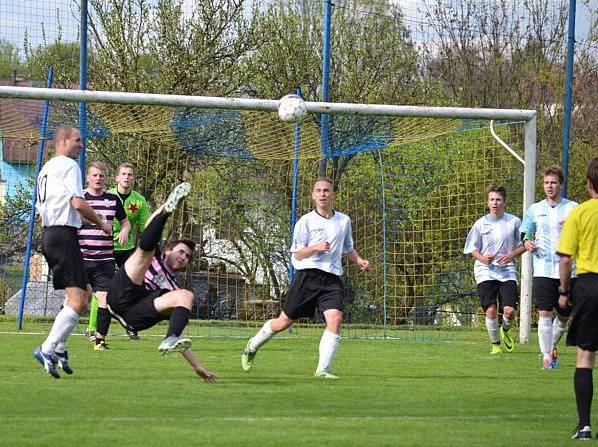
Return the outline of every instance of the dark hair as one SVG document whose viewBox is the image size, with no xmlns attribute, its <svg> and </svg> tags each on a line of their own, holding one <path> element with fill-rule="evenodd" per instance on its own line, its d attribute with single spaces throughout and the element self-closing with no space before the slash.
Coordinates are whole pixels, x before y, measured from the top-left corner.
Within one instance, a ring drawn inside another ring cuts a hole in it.
<svg viewBox="0 0 598 447">
<path fill-rule="evenodd" d="M 179 239 L 175 240 L 172 240 L 167 243 L 164 248 L 164 251 L 168 251 L 174 249 L 175 246 L 181 243 L 185 245 L 191 250 L 192 254 L 195 250 L 196 246 L 195 242 L 189 239 Z"/>
<path fill-rule="evenodd" d="M 564 183 L 564 175 L 563 171 L 561 167 L 557 165 L 552 165 L 544 170 L 542 173 L 542 177 L 544 177 L 548 175 L 553 175 L 557 176 L 561 185 Z"/>
<path fill-rule="evenodd" d="M 598 193 L 598 158 L 595 158 L 590 161 L 587 169 L 586 178 L 591 184 L 593 188 L 595 193 Z"/>
<path fill-rule="evenodd" d="M 485 192 L 486 196 L 487 199 L 489 197 L 489 193 L 494 192 L 500 194 L 505 201 L 506 197 L 506 191 L 504 187 L 499 185 L 490 185 L 486 188 Z"/>
</svg>

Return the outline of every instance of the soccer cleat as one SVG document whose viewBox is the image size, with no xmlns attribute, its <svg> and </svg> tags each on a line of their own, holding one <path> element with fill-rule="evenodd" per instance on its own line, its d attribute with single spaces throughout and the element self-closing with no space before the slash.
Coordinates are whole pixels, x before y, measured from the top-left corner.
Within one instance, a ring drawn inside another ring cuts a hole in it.
<svg viewBox="0 0 598 447">
<path fill-rule="evenodd" d="M 502 354 L 502 350 L 500 346 L 501 345 L 493 344 L 492 347 L 490 354 L 493 355 Z"/>
<path fill-rule="evenodd" d="M 252 368 L 254 364 L 257 351 L 252 352 L 251 350 L 250 352 L 250 341 L 252 340 L 249 340 L 242 355 L 241 359 L 242 369 L 246 372 L 250 371 Z"/>
<path fill-rule="evenodd" d="M 85 335 L 91 342 L 95 342 L 96 340 L 96 336 L 95 331 L 85 331 Z"/>
<path fill-rule="evenodd" d="M 584 427 L 580 429 L 579 427 L 575 430 L 571 438 L 571 439 L 576 440 L 591 440 L 592 437 L 591 428 L 590 426 L 584 426 Z"/>
<path fill-rule="evenodd" d="M 543 360 L 542 369 L 543 370 L 554 369 L 555 367 L 552 360 L 544 358 Z"/>
<path fill-rule="evenodd" d="M 163 208 L 166 213 L 170 213 L 174 212 L 180 201 L 184 198 L 188 196 L 191 190 L 191 186 L 188 182 L 183 182 L 175 187 L 170 194 L 166 200 Z"/>
<path fill-rule="evenodd" d="M 558 357 L 558 350 L 556 346 L 555 345 L 552 349 L 551 354 L 553 369 L 558 367 L 560 364 L 560 360 Z"/>
<path fill-rule="evenodd" d="M 55 352 L 58 367 L 63 370 L 66 374 L 73 374 L 73 370 L 72 369 L 68 363 L 68 353 L 69 352 L 66 351 L 62 352 Z"/>
<path fill-rule="evenodd" d="M 94 346 L 94 350 L 97 351 L 105 351 L 110 349 L 110 346 L 104 341 L 106 340 L 99 339 L 97 341 L 96 339 L 96 344 Z"/>
<path fill-rule="evenodd" d="M 515 343 L 511 335 L 510 336 L 510 331 L 505 331 L 501 326 L 499 331 L 500 333 L 501 340 L 502 340 L 505 346 L 506 351 L 509 352 L 513 352 L 515 345 Z"/>
<path fill-rule="evenodd" d="M 137 331 L 135 329 L 131 328 L 127 328 L 126 331 L 126 332 L 130 339 L 135 341 L 140 340 L 140 338 Z"/>
<path fill-rule="evenodd" d="M 329 370 L 323 369 L 324 370 L 316 371 L 314 374 L 315 377 L 327 379 L 338 379 L 339 377 L 331 373 Z"/>
<path fill-rule="evenodd" d="M 173 352 L 183 352 L 191 346 L 191 340 L 188 338 L 180 338 L 173 335 L 171 335 L 163 339 L 158 348 L 161 353 L 165 354 Z"/>
<path fill-rule="evenodd" d="M 49 374 L 53 377 L 59 380 L 60 376 L 57 371 L 56 366 L 56 359 L 54 355 L 48 354 L 43 353 L 40 346 L 33 351 L 33 355 L 35 359 L 39 361 L 42 365 L 45 372 Z"/>
</svg>

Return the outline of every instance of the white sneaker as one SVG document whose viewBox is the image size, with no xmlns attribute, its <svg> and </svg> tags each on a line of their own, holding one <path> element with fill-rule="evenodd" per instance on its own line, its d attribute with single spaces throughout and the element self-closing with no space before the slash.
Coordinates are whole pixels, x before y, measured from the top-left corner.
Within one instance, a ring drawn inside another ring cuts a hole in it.
<svg viewBox="0 0 598 447">
<path fill-rule="evenodd" d="M 163 208 L 166 213 L 172 213 L 176 209 L 178 205 L 181 200 L 189 195 L 191 191 L 191 186 L 188 182 L 183 182 L 175 187 L 171 192 L 164 204 L 164 208 Z"/>
<path fill-rule="evenodd" d="M 330 379 L 338 379 L 339 377 L 331 373 L 329 370 L 323 369 L 324 370 L 316 371 L 314 375 L 314 376 L 319 378 Z"/>
<path fill-rule="evenodd" d="M 191 340 L 188 338 L 179 338 L 173 335 L 172 335 L 165 338 L 160 344 L 157 350 L 164 354 L 174 352 L 183 352 L 191 346 Z"/>
</svg>

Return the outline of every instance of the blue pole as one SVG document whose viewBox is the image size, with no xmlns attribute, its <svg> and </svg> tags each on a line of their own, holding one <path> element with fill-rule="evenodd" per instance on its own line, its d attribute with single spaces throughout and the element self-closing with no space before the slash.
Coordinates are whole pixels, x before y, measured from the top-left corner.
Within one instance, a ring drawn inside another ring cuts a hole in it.
<svg viewBox="0 0 598 447">
<path fill-rule="evenodd" d="M 567 59 L 565 87 L 564 110 L 563 135 L 562 146 L 563 146 L 562 163 L 565 179 L 562 191 L 562 196 L 567 198 L 568 184 L 570 132 L 571 126 L 573 86 L 573 74 L 575 34 L 576 4 L 576 0 L 569 0 L 569 19 L 568 28 L 567 51 Z"/>
<path fill-rule="evenodd" d="M 322 102 L 329 102 L 329 82 L 330 72 L 331 26 L 332 0 L 324 0 L 323 11 L 324 16 L 323 31 L 322 83 Z M 326 160 L 330 155 L 329 130 L 329 114 L 321 114 L 321 149 L 323 154 L 323 158 L 320 163 L 319 172 L 320 177 L 326 175 Z"/>
<path fill-rule="evenodd" d="M 88 29 L 87 18 L 88 4 L 87 0 L 81 0 L 80 33 L 80 71 L 79 82 L 81 90 L 87 90 L 88 53 L 88 37 L 87 33 Z M 80 102 L 79 107 L 79 128 L 82 139 L 82 148 L 79 157 L 79 165 L 81 170 L 83 186 L 84 188 L 85 177 L 86 155 L 87 116 L 86 102 Z"/>
<path fill-rule="evenodd" d="M 30 264 L 31 250 L 33 235 L 35 224 L 36 211 L 35 207 L 37 197 L 38 177 L 42 164 L 46 138 L 47 122 L 49 113 L 50 101 L 46 100 L 44 106 L 40 128 L 40 137 L 38 143 L 38 150 L 36 164 L 36 171 L 31 202 L 31 210 L 29 222 L 28 237 L 24 265 L 18 315 L 18 330 L 22 330 L 24 312 L 25 300 L 29 276 Z M 53 80 L 53 66 L 49 66 L 47 77 L 47 88 L 52 88 Z"/>
<path fill-rule="evenodd" d="M 295 224 L 297 219 L 297 191 L 299 160 L 300 136 L 300 132 L 301 126 L 300 122 L 296 122 L 294 130 L 295 131 L 294 138 L 294 148 L 293 171 L 292 201 L 291 218 L 290 240 L 292 245 Z M 291 262 L 289 272 L 289 283 L 292 283 L 294 276 L 294 269 Z M 301 87 L 296 88 L 296 94 L 302 97 Z"/>
</svg>

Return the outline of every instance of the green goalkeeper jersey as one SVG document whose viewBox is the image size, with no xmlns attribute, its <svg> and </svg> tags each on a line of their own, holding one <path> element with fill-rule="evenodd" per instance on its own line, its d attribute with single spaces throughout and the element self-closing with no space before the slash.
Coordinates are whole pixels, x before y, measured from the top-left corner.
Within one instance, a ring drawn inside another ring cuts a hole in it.
<svg viewBox="0 0 598 447">
<path fill-rule="evenodd" d="M 136 244 L 136 235 L 141 233 L 150 214 L 148 205 L 145 198 L 138 192 L 132 190 L 127 198 L 123 201 L 116 187 L 108 190 L 120 199 L 122 203 L 131 226 L 131 229 L 126 242 L 123 246 L 117 241 L 121 231 L 121 223 L 114 219 L 113 228 L 114 251 L 124 251 L 134 249 Z"/>
</svg>

